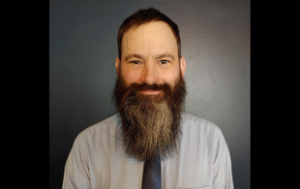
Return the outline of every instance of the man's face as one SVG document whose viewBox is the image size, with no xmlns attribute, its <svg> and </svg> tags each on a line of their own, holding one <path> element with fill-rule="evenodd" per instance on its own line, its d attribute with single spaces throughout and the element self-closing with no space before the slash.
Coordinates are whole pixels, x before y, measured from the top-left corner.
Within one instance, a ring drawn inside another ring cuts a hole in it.
<svg viewBox="0 0 300 189">
<path fill-rule="evenodd" d="M 174 35 L 170 27 L 165 22 L 159 21 L 152 21 L 137 27 L 133 27 L 124 33 L 122 41 L 122 55 L 121 62 L 117 57 L 116 66 L 118 75 L 123 77 L 127 86 L 133 83 L 141 84 L 145 83 L 149 85 L 167 83 L 172 87 L 174 86 L 175 82 L 179 77 L 180 71 L 183 77 L 185 70 L 185 61 L 183 57 L 179 60 L 178 55 L 177 43 Z M 145 90 L 141 92 L 147 95 L 155 95 L 162 92 L 159 90 Z"/>
<path fill-rule="evenodd" d="M 185 84 L 183 77 L 185 70 L 185 61 L 182 56 L 179 63 L 176 39 L 169 26 L 163 22 L 151 22 L 130 29 L 124 34 L 122 42 L 122 61 L 116 60 L 116 65 L 118 77 L 114 88 L 113 97 L 115 101 L 116 110 L 118 111 L 122 121 L 122 126 L 120 127 L 121 139 L 123 143 L 126 154 L 138 160 L 144 160 L 158 155 L 163 159 L 171 157 L 178 152 L 181 133 L 181 114 L 186 93 Z"/>
</svg>

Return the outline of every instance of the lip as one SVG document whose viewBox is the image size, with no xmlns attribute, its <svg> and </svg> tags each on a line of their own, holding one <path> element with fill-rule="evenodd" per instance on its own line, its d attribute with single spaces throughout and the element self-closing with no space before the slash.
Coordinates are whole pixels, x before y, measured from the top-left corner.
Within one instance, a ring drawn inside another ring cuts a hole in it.
<svg viewBox="0 0 300 189">
<path fill-rule="evenodd" d="M 145 90 L 141 91 L 142 94 L 151 95 L 156 95 L 160 93 L 162 91 L 160 90 Z"/>
</svg>

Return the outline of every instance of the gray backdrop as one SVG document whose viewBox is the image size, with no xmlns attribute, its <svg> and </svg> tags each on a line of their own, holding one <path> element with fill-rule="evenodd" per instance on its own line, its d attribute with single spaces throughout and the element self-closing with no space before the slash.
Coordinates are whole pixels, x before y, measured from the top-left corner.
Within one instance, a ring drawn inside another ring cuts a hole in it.
<svg viewBox="0 0 300 189">
<path fill-rule="evenodd" d="M 221 128 L 227 142 L 231 154 L 234 184 L 236 189 L 250 189 L 250 183 L 250 0 L 154 0 L 150 1 L 144 0 L 112 0 L 103 2 L 99 0 L 50 0 L 50 153 L 50 189 L 61 188 L 65 163 L 75 138 L 80 131 L 116 113 L 111 100 L 111 95 L 116 77 L 114 60 L 117 56 L 117 29 L 125 18 L 140 8 L 145 8 L 152 6 L 159 9 L 177 23 L 181 32 L 182 48 L 182 54 L 187 61 L 186 76 L 187 87 L 186 112 L 210 120 Z"/>
</svg>

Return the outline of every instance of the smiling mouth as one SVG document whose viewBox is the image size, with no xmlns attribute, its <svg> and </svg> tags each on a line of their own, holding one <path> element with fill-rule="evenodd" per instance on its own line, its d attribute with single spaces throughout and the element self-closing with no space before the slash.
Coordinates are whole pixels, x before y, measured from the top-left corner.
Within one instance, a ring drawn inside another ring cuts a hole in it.
<svg viewBox="0 0 300 189">
<path fill-rule="evenodd" d="M 156 95 L 160 93 L 162 91 L 160 90 L 145 90 L 141 91 L 142 94 L 149 95 Z"/>
</svg>

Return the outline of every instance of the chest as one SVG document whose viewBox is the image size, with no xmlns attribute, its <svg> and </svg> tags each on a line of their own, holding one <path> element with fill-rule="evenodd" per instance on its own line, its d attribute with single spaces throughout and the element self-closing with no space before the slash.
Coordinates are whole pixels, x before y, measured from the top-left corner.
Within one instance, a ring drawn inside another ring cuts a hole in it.
<svg viewBox="0 0 300 189">
<path fill-rule="evenodd" d="M 118 189 L 124 189 L 128 188 L 133 189 L 137 189 L 141 188 L 143 173 L 144 163 L 140 162 L 121 156 L 112 157 L 102 158 L 91 157 L 90 168 L 90 180 L 92 188 L 99 189 L 103 188 Z M 161 163 L 162 183 L 162 188 L 170 189 L 177 188 L 197 188 L 212 185 L 213 178 L 212 177 L 213 173 L 212 162 L 211 158 L 198 156 L 192 157 L 178 157 L 171 159 L 166 160 Z"/>
</svg>

